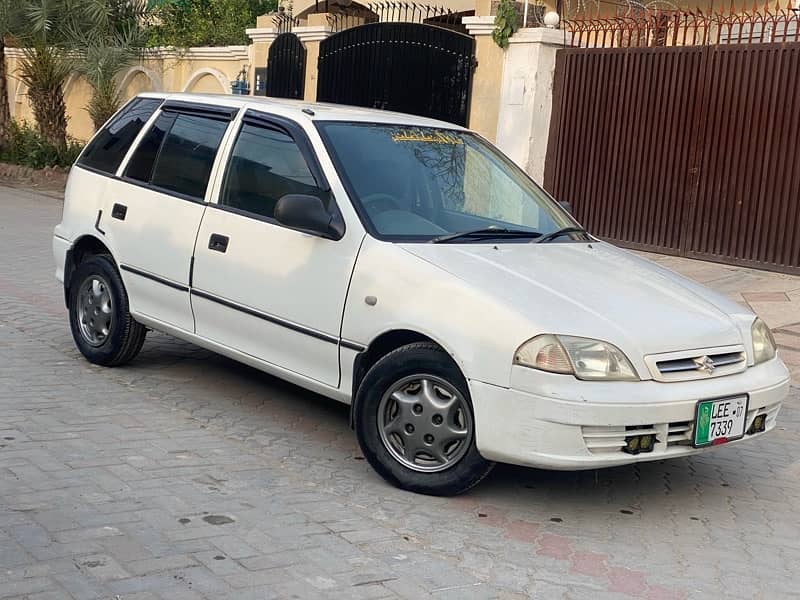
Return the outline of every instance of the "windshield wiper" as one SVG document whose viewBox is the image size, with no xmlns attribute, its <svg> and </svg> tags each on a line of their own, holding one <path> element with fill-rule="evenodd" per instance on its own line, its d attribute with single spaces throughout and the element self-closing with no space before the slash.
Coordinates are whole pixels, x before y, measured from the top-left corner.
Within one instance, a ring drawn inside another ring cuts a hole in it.
<svg viewBox="0 0 800 600">
<path fill-rule="evenodd" d="M 516 229 L 510 229 L 491 226 L 489 227 L 439 236 L 428 241 L 431 243 L 444 243 L 458 239 L 474 237 L 485 238 L 493 238 L 510 237 L 514 238 L 531 237 L 538 237 L 543 234 L 535 231 Z"/>
<path fill-rule="evenodd" d="M 587 231 L 581 227 L 569 226 L 550 233 L 542 236 L 536 240 L 536 243 L 546 243 L 555 239 L 562 236 L 570 234 L 577 233 L 588 235 Z"/>
</svg>

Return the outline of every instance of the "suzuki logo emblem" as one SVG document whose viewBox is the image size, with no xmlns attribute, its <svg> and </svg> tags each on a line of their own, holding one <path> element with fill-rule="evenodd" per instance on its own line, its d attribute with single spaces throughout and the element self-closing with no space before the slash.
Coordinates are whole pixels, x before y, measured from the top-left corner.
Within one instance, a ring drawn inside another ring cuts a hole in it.
<svg viewBox="0 0 800 600">
<path fill-rule="evenodd" d="M 702 371 L 708 373 L 709 375 L 713 373 L 716 368 L 716 366 L 711 358 L 707 356 L 703 356 L 698 358 L 693 359 L 694 365 L 695 363 L 697 371 Z"/>
</svg>

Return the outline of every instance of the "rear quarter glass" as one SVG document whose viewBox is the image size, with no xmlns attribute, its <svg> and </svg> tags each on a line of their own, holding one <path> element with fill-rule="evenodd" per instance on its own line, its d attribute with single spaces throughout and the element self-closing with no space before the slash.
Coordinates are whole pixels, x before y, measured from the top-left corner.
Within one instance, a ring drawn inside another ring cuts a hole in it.
<svg viewBox="0 0 800 600">
<path fill-rule="evenodd" d="M 124 107 L 95 135 L 77 161 L 80 166 L 111 174 L 115 173 L 128 150 L 144 125 L 161 104 L 163 100 L 156 98 L 135 98 Z"/>
</svg>

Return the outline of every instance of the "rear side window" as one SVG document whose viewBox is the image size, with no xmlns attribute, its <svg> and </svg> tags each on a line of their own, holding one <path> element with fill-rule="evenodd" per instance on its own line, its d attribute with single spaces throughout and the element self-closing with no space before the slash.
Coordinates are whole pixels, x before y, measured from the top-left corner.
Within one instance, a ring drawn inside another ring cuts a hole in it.
<svg viewBox="0 0 800 600">
<path fill-rule="evenodd" d="M 131 158 L 126 176 L 152 185 L 161 189 L 195 199 L 203 199 L 216 154 L 229 122 L 203 116 L 164 112 L 159 117 L 144 137 Z"/>
<path fill-rule="evenodd" d="M 272 219 L 275 205 L 282 196 L 288 194 L 305 194 L 318 196 L 328 206 L 329 194 L 320 190 L 298 146 L 288 134 L 274 129 L 245 123 L 238 136 L 233 149 L 220 200 L 220 204 Z"/>
<path fill-rule="evenodd" d="M 80 157 L 77 164 L 111 174 L 115 173 L 134 140 L 146 122 L 160 105 L 163 100 L 155 98 L 137 98 L 116 114 L 108 124 L 94 137 Z"/>
</svg>

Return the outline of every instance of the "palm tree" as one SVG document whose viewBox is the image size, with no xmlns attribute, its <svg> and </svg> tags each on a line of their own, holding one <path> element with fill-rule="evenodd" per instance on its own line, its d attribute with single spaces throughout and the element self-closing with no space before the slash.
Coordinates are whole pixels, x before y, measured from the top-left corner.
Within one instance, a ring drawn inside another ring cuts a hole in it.
<svg viewBox="0 0 800 600">
<path fill-rule="evenodd" d="M 45 140 L 60 149 L 65 149 L 67 120 L 64 96 L 64 84 L 73 71 L 82 74 L 93 89 L 93 95 L 87 108 L 96 127 L 100 127 L 119 106 L 120 100 L 116 84 L 116 77 L 121 69 L 135 61 L 144 45 L 145 35 L 146 0 L 22 0 L 16 35 L 24 54 L 20 66 L 20 78 L 28 87 L 28 94 L 39 132 Z"/>
<path fill-rule="evenodd" d="M 8 146 L 10 136 L 10 125 L 11 119 L 8 98 L 5 58 L 6 37 L 9 35 L 14 18 L 14 10 L 18 5 L 8 0 L 0 0 L 0 148 Z"/>
<path fill-rule="evenodd" d="M 19 78 L 28 86 L 28 95 L 40 135 L 49 143 L 62 151 L 66 146 L 66 130 L 67 122 L 64 95 L 64 85 L 73 68 L 74 56 L 68 46 L 68 32 L 80 29 L 79 0 L 22 0 L 20 11 L 20 19 L 14 28 L 17 40 L 23 48 L 23 57 L 20 64 Z"/>
<path fill-rule="evenodd" d="M 84 26 L 82 30 L 72 32 L 71 36 L 81 53 L 76 67 L 93 89 L 93 93 L 87 109 L 97 130 L 120 108 L 121 100 L 116 78 L 121 71 L 141 58 L 146 41 L 147 0 L 83 0 Z"/>
</svg>

